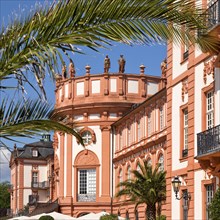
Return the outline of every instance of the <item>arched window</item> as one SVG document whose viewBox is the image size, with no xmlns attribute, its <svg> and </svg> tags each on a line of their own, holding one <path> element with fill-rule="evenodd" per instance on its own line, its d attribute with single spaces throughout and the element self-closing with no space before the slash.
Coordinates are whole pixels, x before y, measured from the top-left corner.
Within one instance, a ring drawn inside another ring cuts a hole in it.
<svg viewBox="0 0 220 220">
<path fill-rule="evenodd" d="M 140 141 L 141 137 L 141 124 L 139 119 L 137 122 L 137 141 Z"/>
<path fill-rule="evenodd" d="M 123 145 L 122 140 L 123 140 L 122 137 L 123 139 L 122 132 L 121 130 L 119 133 L 119 150 L 123 149 L 122 148 L 122 143 Z"/>
<path fill-rule="evenodd" d="M 148 158 L 147 160 L 147 164 L 148 166 L 152 166 L 152 162 L 151 158 Z"/>
<path fill-rule="evenodd" d="M 138 210 L 136 208 L 135 213 L 135 220 L 139 220 Z"/>
<path fill-rule="evenodd" d="M 152 130 L 151 127 L 152 129 L 151 118 L 151 112 L 149 112 L 147 116 L 147 126 L 148 138 L 151 134 Z"/>
<path fill-rule="evenodd" d="M 118 211 L 117 215 L 120 216 L 121 216 L 120 211 Z"/>
<path fill-rule="evenodd" d="M 138 163 L 137 166 L 136 170 L 139 172 L 141 171 L 140 165 Z"/>
<path fill-rule="evenodd" d="M 158 161 L 159 165 L 159 171 L 164 171 L 164 158 L 163 154 L 160 154 L 159 157 Z"/>
<path fill-rule="evenodd" d="M 129 220 L 129 213 L 130 212 L 126 211 L 126 220 Z"/>
<path fill-rule="evenodd" d="M 132 167 L 128 166 L 127 171 L 127 179 L 130 180 L 131 178 L 131 168 Z"/>
<path fill-rule="evenodd" d="M 159 109 L 159 114 L 160 126 L 160 130 L 163 130 L 164 126 L 164 108 L 163 107 L 165 106 L 161 106 Z"/>
<path fill-rule="evenodd" d="M 127 129 L 128 129 L 128 135 L 127 133 L 128 137 L 128 146 L 130 146 L 131 142 L 131 126 L 129 125 Z"/>
<path fill-rule="evenodd" d="M 119 174 L 119 183 L 123 182 L 123 174 L 122 169 L 120 169 Z M 122 190 L 122 186 L 120 186 L 120 190 Z"/>
</svg>

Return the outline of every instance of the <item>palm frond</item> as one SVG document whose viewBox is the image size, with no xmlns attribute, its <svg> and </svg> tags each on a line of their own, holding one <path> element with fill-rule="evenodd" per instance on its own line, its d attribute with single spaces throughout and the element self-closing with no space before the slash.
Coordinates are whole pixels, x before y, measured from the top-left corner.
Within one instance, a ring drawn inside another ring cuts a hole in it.
<svg viewBox="0 0 220 220">
<path fill-rule="evenodd" d="M 134 170 L 132 170 L 133 175 L 134 173 L 134 178 L 130 180 L 126 180 L 122 182 L 119 183 L 117 187 L 118 187 L 122 188 L 116 193 L 115 197 L 120 197 L 124 195 L 128 197 L 128 201 L 134 202 L 136 205 L 139 204 L 143 204 L 150 205 L 158 203 L 165 200 L 166 198 L 166 172 L 164 171 L 159 171 L 159 165 L 157 165 L 154 170 L 151 166 L 147 165 L 147 161 L 144 161 L 143 165 L 139 163 L 140 169 L 140 171 Z"/>
<path fill-rule="evenodd" d="M 41 89 L 46 70 L 48 70 L 53 78 L 58 70 L 58 61 L 65 63 L 61 55 L 63 50 L 66 55 L 69 51 L 80 52 L 76 46 L 86 46 L 94 50 L 98 48 L 110 45 L 112 41 L 122 42 L 130 45 L 135 44 L 151 44 L 170 40 L 178 42 L 183 42 L 187 39 L 190 43 L 197 43 L 202 47 L 209 49 L 214 49 L 217 43 L 215 38 L 208 35 L 205 22 L 206 16 L 198 5 L 196 9 L 193 0 L 111 0 L 62 0 L 50 7 L 40 8 L 25 17 L 15 21 L 7 27 L 3 27 L 0 33 L 0 58 L 0 81 L 12 74 L 16 74 L 20 69 L 24 75 L 26 70 L 31 70 L 36 77 L 36 81 Z M 202 37 L 193 33 L 200 28 L 205 33 Z M 186 25 L 186 31 L 181 31 L 181 25 Z"/>
<path fill-rule="evenodd" d="M 60 131 L 74 135 L 79 141 L 83 146 L 83 142 L 78 132 L 74 129 L 62 123 L 51 119 L 51 117 L 53 110 L 53 106 L 45 102 L 38 100 L 35 101 L 31 100 L 27 100 L 25 103 L 23 100 L 17 101 L 17 102 L 13 100 L 9 102 L 9 101 L 3 98 L 0 108 L 0 138 L 10 139 L 10 141 L 14 137 L 32 137 L 35 135 L 40 135 L 44 131 L 49 131 L 53 130 Z"/>
</svg>

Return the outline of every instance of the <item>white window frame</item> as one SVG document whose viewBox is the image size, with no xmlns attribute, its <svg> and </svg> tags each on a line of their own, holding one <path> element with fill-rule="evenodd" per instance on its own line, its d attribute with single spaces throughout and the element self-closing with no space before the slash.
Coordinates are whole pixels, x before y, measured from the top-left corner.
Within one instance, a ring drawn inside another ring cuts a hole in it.
<svg viewBox="0 0 220 220">
<path fill-rule="evenodd" d="M 83 195 L 83 194 L 85 195 L 89 194 L 94 195 L 96 194 L 96 179 L 97 181 L 96 174 L 96 169 L 79 169 L 78 172 L 78 194 Z M 82 184 L 80 174 L 82 171 L 85 172 L 86 172 L 86 180 L 85 182 L 86 186 L 85 193 L 81 192 L 81 188 Z M 94 174 L 94 176 L 91 175 Z"/>
<path fill-rule="evenodd" d="M 130 180 L 131 180 L 131 166 L 128 166 L 127 171 L 127 179 Z"/>
<path fill-rule="evenodd" d="M 159 164 L 159 169 L 157 170 L 161 171 L 164 171 L 164 155 L 161 153 L 159 156 L 158 162 Z"/>
<path fill-rule="evenodd" d="M 38 172 L 33 171 L 32 174 L 32 182 L 34 183 L 38 183 Z"/>
<path fill-rule="evenodd" d="M 207 129 L 209 129 L 213 127 L 214 127 L 214 95 L 213 91 L 210 91 L 206 93 L 206 121 Z"/>
<path fill-rule="evenodd" d="M 119 134 L 119 150 L 121 150 L 123 146 L 123 131 L 120 131 Z"/>
<path fill-rule="evenodd" d="M 122 183 L 123 181 L 123 172 L 121 168 L 119 171 L 119 183 Z M 122 188 L 124 187 L 120 186 L 120 190 L 124 189 Z"/>
<path fill-rule="evenodd" d="M 32 151 L 32 156 L 34 157 L 38 157 L 38 150 L 34 149 Z"/>
<path fill-rule="evenodd" d="M 137 137 L 138 141 L 140 141 L 142 136 L 141 129 L 141 120 L 139 120 L 141 119 L 137 120 Z"/>
<path fill-rule="evenodd" d="M 184 151 L 186 149 L 188 149 L 188 109 L 184 109 L 183 112 L 184 123 L 183 124 L 183 132 L 184 132 L 183 137 L 184 141 L 183 139 L 183 147 Z"/>
<path fill-rule="evenodd" d="M 148 138 L 151 134 L 152 130 L 152 125 L 151 120 L 152 114 L 150 111 L 147 115 L 147 126 Z"/>
<path fill-rule="evenodd" d="M 164 106 L 161 106 L 159 109 L 160 125 L 160 131 L 163 130 L 164 126 Z"/>
<path fill-rule="evenodd" d="M 128 141 L 126 142 L 128 142 L 128 146 L 132 145 L 131 144 L 131 125 L 128 125 L 127 128 L 127 132 L 128 138 L 127 136 Z"/>
<path fill-rule="evenodd" d="M 83 143 L 87 145 L 91 143 L 92 141 L 92 135 L 90 131 L 86 130 L 82 132 L 82 137 Z"/>
</svg>

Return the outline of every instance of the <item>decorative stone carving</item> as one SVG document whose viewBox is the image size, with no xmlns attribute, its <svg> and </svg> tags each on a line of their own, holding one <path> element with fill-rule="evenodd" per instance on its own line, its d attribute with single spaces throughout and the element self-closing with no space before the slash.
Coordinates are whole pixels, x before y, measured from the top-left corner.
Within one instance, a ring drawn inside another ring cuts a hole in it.
<svg viewBox="0 0 220 220">
<path fill-rule="evenodd" d="M 203 78 L 205 85 L 207 81 L 207 75 L 213 74 L 212 75 L 212 76 L 214 80 L 215 65 L 217 58 L 215 55 L 213 58 L 212 56 L 212 59 L 207 62 L 204 62 L 203 74 Z"/>
<path fill-rule="evenodd" d="M 54 133 L 53 140 L 53 147 L 55 151 L 58 149 L 58 138 L 57 133 Z"/>
<path fill-rule="evenodd" d="M 161 66 L 161 71 L 162 79 L 166 79 L 167 65 L 167 61 L 165 58 L 161 63 L 160 68 Z"/>
<path fill-rule="evenodd" d="M 183 80 L 182 83 L 182 101 L 184 102 L 185 93 L 186 95 L 188 92 L 188 83 L 187 79 L 185 80 Z"/>
<path fill-rule="evenodd" d="M 75 160 L 75 166 L 81 166 L 94 165 L 92 166 L 97 165 L 95 166 L 99 165 L 99 161 L 96 155 L 92 151 L 88 150 L 87 149 L 87 154 L 84 153 L 84 151 L 81 151 L 77 156 Z"/>
<path fill-rule="evenodd" d="M 54 170 L 56 171 L 60 169 L 59 162 L 59 160 L 57 154 L 55 154 L 54 159 Z"/>
</svg>

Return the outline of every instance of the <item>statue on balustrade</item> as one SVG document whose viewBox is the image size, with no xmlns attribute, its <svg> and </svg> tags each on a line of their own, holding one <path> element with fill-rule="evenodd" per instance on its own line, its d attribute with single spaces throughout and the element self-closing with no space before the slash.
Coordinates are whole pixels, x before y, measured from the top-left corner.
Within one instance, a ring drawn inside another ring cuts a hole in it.
<svg viewBox="0 0 220 220">
<path fill-rule="evenodd" d="M 110 68 L 110 58 L 108 56 L 107 54 L 104 60 L 104 73 L 108 73 Z"/>
<path fill-rule="evenodd" d="M 118 60 L 119 68 L 119 73 L 124 73 L 125 71 L 125 64 L 126 62 L 123 56 L 124 55 L 120 55 L 120 59 Z"/>
<path fill-rule="evenodd" d="M 161 64 L 161 70 L 162 78 L 165 79 L 166 78 L 167 66 L 167 61 L 168 60 L 164 59 Z"/>
<path fill-rule="evenodd" d="M 66 65 L 64 64 L 62 68 L 62 79 L 66 79 L 67 78 Z"/>
<path fill-rule="evenodd" d="M 69 76 L 72 77 L 70 78 L 75 77 L 75 67 L 73 62 L 71 58 L 70 60 L 69 69 Z"/>
</svg>

